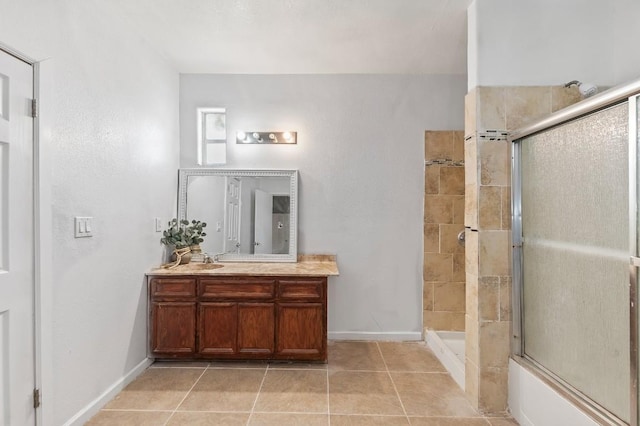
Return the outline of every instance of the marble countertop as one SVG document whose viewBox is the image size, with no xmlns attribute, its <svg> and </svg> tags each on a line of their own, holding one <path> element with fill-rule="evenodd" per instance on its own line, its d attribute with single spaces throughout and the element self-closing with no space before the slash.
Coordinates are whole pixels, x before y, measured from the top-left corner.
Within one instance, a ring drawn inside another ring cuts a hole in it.
<svg viewBox="0 0 640 426">
<path fill-rule="evenodd" d="M 171 269 L 159 267 L 151 270 L 145 275 L 187 275 L 220 276 L 240 275 L 255 276 L 335 276 L 339 275 L 336 259 L 336 255 L 299 255 L 296 263 L 239 262 L 221 262 L 213 264 L 193 263 L 185 265 L 180 265 Z"/>
</svg>

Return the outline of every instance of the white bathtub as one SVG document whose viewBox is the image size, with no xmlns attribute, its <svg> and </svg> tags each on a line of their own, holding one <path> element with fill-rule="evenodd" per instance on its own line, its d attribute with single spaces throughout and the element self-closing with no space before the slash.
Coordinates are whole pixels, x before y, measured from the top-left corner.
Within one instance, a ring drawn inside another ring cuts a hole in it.
<svg viewBox="0 0 640 426">
<path fill-rule="evenodd" d="M 434 353 L 463 391 L 465 388 L 465 332 L 455 332 L 427 330 L 425 340 L 428 346 Z"/>
</svg>

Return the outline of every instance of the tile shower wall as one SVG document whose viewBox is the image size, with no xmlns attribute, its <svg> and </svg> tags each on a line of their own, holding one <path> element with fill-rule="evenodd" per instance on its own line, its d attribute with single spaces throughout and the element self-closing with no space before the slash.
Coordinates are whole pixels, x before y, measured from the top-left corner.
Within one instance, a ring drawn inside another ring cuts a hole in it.
<svg viewBox="0 0 640 426">
<path fill-rule="evenodd" d="M 465 207 L 464 222 L 466 229 L 466 311 L 465 324 L 466 352 L 465 373 L 466 393 L 473 405 L 481 411 L 489 413 L 504 412 L 507 408 L 507 393 L 508 361 L 510 353 L 511 309 L 511 205 L 510 195 L 511 147 L 505 136 L 507 130 L 514 130 L 580 100 L 580 96 L 576 88 L 545 87 L 478 87 L 470 91 L 465 98 Z"/>
<path fill-rule="evenodd" d="M 437 330 L 460 331 L 465 330 L 465 248 L 457 242 L 457 235 L 464 230 L 464 197 L 465 181 L 464 158 L 464 131 L 426 131 L 425 136 L 425 178 L 424 263 L 423 324 L 425 328 Z"/>
</svg>

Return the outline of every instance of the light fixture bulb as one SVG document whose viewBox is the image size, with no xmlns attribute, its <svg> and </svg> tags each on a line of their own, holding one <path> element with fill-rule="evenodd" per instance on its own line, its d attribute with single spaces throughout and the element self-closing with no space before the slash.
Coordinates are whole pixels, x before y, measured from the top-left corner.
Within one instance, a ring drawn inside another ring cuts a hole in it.
<svg viewBox="0 0 640 426">
<path fill-rule="evenodd" d="M 284 131 L 283 136 L 286 141 L 290 141 L 292 138 L 292 134 L 289 132 L 285 132 Z"/>
<path fill-rule="evenodd" d="M 236 137 L 237 135 L 237 139 L 244 141 L 246 138 L 246 133 L 243 131 L 238 131 Z"/>
</svg>

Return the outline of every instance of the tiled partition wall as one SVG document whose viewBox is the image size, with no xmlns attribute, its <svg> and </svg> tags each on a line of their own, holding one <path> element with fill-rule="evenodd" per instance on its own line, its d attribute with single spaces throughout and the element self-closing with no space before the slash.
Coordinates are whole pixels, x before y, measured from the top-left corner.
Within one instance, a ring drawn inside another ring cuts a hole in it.
<svg viewBox="0 0 640 426">
<path fill-rule="evenodd" d="M 507 408 L 507 384 L 511 329 L 511 238 L 510 229 L 511 219 L 510 192 L 511 148 L 506 139 L 506 130 L 514 130 L 580 100 L 580 96 L 575 88 L 546 87 L 478 87 L 471 90 L 465 98 L 465 207 L 464 223 L 466 228 L 466 313 L 465 322 L 466 356 L 465 369 L 466 393 L 474 407 L 486 413 L 504 412 Z"/>
<path fill-rule="evenodd" d="M 423 324 L 425 328 L 450 331 L 463 331 L 465 327 L 465 249 L 457 241 L 458 234 L 464 230 L 464 190 L 465 186 L 464 167 L 464 131 L 426 131 L 425 136 L 425 196 L 424 257 Z"/>
</svg>

